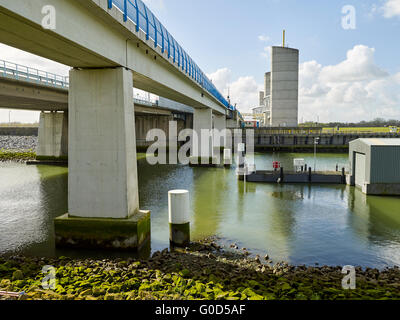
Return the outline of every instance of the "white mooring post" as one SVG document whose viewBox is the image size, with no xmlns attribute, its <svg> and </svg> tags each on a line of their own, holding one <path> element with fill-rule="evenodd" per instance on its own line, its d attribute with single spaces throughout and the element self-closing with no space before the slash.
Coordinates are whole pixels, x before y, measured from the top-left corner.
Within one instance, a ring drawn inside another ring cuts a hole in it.
<svg viewBox="0 0 400 320">
<path fill-rule="evenodd" d="M 187 246 L 190 242 L 190 218 L 189 195 L 189 191 L 185 190 L 173 190 L 168 193 L 169 216 L 170 232 L 170 244 L 177 246 Z"/>
</svg>

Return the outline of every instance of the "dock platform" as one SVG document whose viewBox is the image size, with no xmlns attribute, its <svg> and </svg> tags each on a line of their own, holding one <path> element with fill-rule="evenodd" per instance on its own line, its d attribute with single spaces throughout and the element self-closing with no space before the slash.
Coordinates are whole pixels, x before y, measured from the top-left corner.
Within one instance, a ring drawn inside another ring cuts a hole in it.
<svg viewBox="0 0 400 320">
<path fill-rule="evenodd" d="M 249 182 L 272 183 L 304 183 L 327 184 L 346 184 L 346 176 L 344 172 L 329 171 L 315 172 L 300 172 L 268 171 L 259 170 L 254 173 L 246 175 L 246 181 Z M 239 175 L 239 180 L 244 180 L 244 175 Z"/>
</svg>

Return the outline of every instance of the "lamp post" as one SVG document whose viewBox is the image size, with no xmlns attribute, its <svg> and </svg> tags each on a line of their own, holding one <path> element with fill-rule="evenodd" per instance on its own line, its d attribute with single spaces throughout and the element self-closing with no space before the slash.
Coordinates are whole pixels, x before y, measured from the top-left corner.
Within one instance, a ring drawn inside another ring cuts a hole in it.
<svg viewBox="0 0 400 320">
<path fill-rule="evenodd" d="M 314 140 L 314 172 L 316 172 L 316 158 L 317 144 L 318 144 L 320 139 L 319 137 L 315 137 Z"/>
</svg>

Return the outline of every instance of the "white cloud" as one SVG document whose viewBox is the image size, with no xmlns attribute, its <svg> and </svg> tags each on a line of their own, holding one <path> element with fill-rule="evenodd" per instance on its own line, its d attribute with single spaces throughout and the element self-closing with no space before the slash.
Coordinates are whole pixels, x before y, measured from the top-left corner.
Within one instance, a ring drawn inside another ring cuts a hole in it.
<svg viewBox="0 0 400 320">
<path fill-rule="evenodd" d="M 388 74 L 375 65 L 374 60 L 374 55 L 375 49 L 362 45 L 358 45 L 347 52 L 347 59 L 340 63 L 334 66 L 326 66 L 321 72 L 321 77 L 324 82 L 341 82 L 346 81 L 346 82 L 370 80 L 382 77 L 386 77 Z"/>
<path fill-rule="evenodd" d="M 387 0 L 383 7 L 382 8 L 383 14 L 385 18 L 392 18 L 397 16 L 400 17 L 400 0 Z"/>
<path fill-rule="evenodd" d="M 268 42 L 272 39 L 268 36 L 266 35 L 259 35 L 258 38 L 260 41 L 264 42 Z"/>
<path fill-rule="evenodd" d="M 317 115 L 323 122 L 338 121 L 357 122 L 363 120 L 369 120 L 377 117 L 388 118 L 400 118 L 400 73 L 391 75 L 377 66 L 374 61 L 374 49 L 363 45 L 359 45 L 348 51 L 346 59 L 339 64 L 325 67 L 315 61 L 308 61 L 300 65 L 299 99 L 300 119 L 316 121 Z"/>
<path fill-rule="evenodd" d="M 266 46 L 261 54 L 261 56 L 265 58 L 267 60 L 267 64 L 270 60 L 272 50 L 272 47 L 270 46 Z"/>
<path fill-rule="evenodd" d="M 222 68 L 220 69 L 219 69 L 213 73 L 209 74 L 207 74 L 207 76 L 213 83 L 219 91 L 225 95 L 227 95 L 228 91 L 229 84 L 231 81 L 231 77 L 232 73 L 230 69 L 226 68 Z"/>
<path fill-rule="evenodd" d="M 241 77 L 234 81 L 231 81 L 232 73 L 230 69 L 226 68 L 222 68 L 211 74 L 207 75 L 212 81 L 219 91 L 226 97 L 229 91 L 231 99 L 231 103 L 233 104 L 237 103 L 237 105 L 240 111 L 245 113 L 250 112 L 251 108 L 258 106 L 258 92 L 263 90 L 261 84 L 258 84 L 254 77 L 250 76 Z"/>
<path fill-rule="evenodd" d="M 317 114 L 321 121 L 356 121 L 372 119 L 376 117 L 400 119 L 400 72 L 392 75 L 381 69 L 374 61 L 375 49 L 359 44 L 347 52 L 346 59 L 336 65 L 323 66 L 316 61 L 303 62 L 300 66 L 299 101 L 300 118 L 304 116 L 304 120 L 316 120 Z M 229 87 L 232 104 L 237 103 L 239 108 L 243 112 L 247 112 L 258 105 L 258 92 L 263 90 L 263 84 L 259 84 L 253 76 L 244 76 L 237 79 L 232 79 L 232 71 L 227 68 L 222 68 L 208 75 L 220 92 L 227 96 Z M 68 67 L 49 60 L 0 44 L 0 58 L 9 61 L 63 75 L 68 75 Z M 38 122 L 39 112 L 11 110 L 11 121 L 30 122 Z M 8 122 L 9 116 L 9 110 L 0 109 L 0 122 Z M 135 94 L 139 93 L 143 98 L 148 95 L 136 89 Z M 267 58 L 270 47 L 265 47 L 265 54 Z"/>
<path fill-rule="evenodd" d="M 370 120 L 377 117 L 388 118 L 400 118 L 400 73 L 391 75 L 377 66 L 374 60 L 375 49 L 362 45 L 358 45 L 347 52 L 346 59 L 335 65 L 324 66 L 315 61 L 310 61 L 300 64 L 299 103 L 300 119 L 315 121 L 319 117 L 320 121 L 328 122 L 333 121 L 353 121 Z M 220 92 L 227 96 L 230 87 L 231 103 L 237 103 L 240 110 L 246 113 L 258 104 L 258 92 L 263 90 L 263 85 L 258 83 L 253 76 L 244 76 L 232 81 L 232 71 L 227 68 L 222 68 L 213 73 L 208 75 Z"/>
</svg>

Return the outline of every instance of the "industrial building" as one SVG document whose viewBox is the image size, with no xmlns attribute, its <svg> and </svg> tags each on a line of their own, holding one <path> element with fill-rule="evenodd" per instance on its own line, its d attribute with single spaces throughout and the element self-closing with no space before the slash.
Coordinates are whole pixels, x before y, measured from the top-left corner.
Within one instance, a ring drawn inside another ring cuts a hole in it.
<svg viewBox="0 0 400 320">
<path fill-rule="evenodd" d="M 255 114 L 258 119 L 263 114 L 262 126 L 273 127 L 298 127 L 298 93 L 299 71 L 299 50 L 291 48 L 285 47 L 285 32 L 282 46 L 273 46 L 271 50 L 271 72 L 265 73 L 264 86 L 264 91 L 259 92 L 259 100 L 260 106 L 256 108 Z"/>
<path fill-rule="evenodd" d="M 400 138 L 384 138 L 380 139 L 376 138 L 370 138 L 368 139 L 358 139 L 350 142 L 349 154 L 350 166 L 350 173 L 347 177 L 347 184 L 355 186 L 361 189 L 363 193 L 370 195 L 400 195 Z"/>
</svg>

